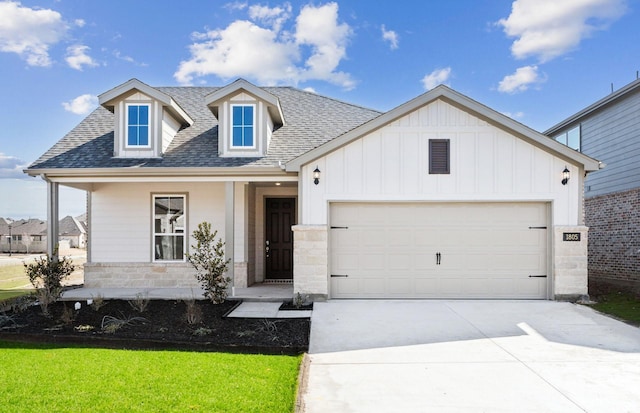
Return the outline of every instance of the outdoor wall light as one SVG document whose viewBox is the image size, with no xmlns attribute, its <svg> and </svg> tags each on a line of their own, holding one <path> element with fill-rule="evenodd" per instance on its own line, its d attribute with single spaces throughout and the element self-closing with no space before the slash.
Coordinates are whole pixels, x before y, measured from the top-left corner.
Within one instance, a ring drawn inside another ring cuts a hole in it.
<svg viewBox="0 0 640 413">
<path fill-rule="evenodd" d="M 566 166 L 562 173 L 562 179 L 561 183 L 565 186 L 568 182 L 570 178 L 570 172 Z"/>
<path fill-rule="evenodd" d="M 320 171 L 318 167 L 317 166 L 313 172 L 313 181 L 315 185 L 317 185 L 319 184 L 320 176 L 321 171 Z"/>
</svg>

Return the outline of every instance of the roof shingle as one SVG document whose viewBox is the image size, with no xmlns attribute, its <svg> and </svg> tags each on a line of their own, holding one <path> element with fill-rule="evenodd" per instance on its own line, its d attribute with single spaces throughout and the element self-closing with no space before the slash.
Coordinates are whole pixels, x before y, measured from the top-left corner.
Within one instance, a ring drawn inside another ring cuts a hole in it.
<svg viewBox="0 0 640 413">
<path fill-rule="evenodd" d="M 279 162 L 286 162 L 345 133 L 366 122 L 379 116 L 381 112 L 361 107 L 290 87 L 265 87 L 264 90 L 278 97 L 286 120 L 285 125 L 274 131 L 267 155 L 259 158 L 218 157 L 218 121 L 203 101 L 205 96 L 219 89 L 214 87 L 159 87 L 158 90 L 172 97 L 187 113 L 194 120 L 194 124 L 179 131 L 161 158 L 144 159 L 114 158 L 114 114 L 101 106 L 89 115 L 77 126 L 32 164 L 28 169 L 85 168 L 124 168 L 131 167 L 154 168 L 216 167 L 277 166 Z"/>
</svg>

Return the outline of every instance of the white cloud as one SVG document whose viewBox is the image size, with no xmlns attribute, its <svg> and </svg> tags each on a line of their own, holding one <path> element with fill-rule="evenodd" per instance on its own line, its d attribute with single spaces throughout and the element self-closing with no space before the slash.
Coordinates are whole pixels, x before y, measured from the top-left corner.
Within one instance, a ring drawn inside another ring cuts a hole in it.
<svg viewBox="0 0 640 413">
<path fill-rule="evenodd" d="M 353 88 L 355 84 L 348 73 L 337 71 L 338 64 L 346 57 L 346 47 L 352 32 L 347 24 L 338 22 L 338 6 L 335 2 L 319 6 L 305 5 L 295 20 L 295 25 L 288 30 L 283 30 L 283 26 L 290 19 L 291 7 L 287 4 L 281 7 L 270 8 L 264 7 L 251 7 L 248 14 L 256 21 L 236 20 L 225 28 L 212 30 L 205 33 L 193 33 L 192 38 L 195 42 L 189 46 L 191 57 L 181 62 L 173 77 L 182 84 L 191 84 L 195 78 L 213 75 L 223 78 L 242 77 L 252 78 L 263 84 L 296 83 L 307 80 L 322 80 L 337 84 L 347 89 Z"/>
<path fill-rule="evenodd" d="M 13 156 L 6 155 L 0 152 L 0 179 L 22 179 L 27 176 L 21 171 L 28 166 L 24 162 L 17 158 Z"/>
<path fill-rule="evenodd" d="M 316 90 L 312 87 L 305 87 L 303 90 L 310 93 L 317 94 Z"/>
<path fill-rule="evenodd" d="M 437 69 L 430 73 L 425 76 L 422 80 L 425 90 L 429 90 L 434 88 L 440 84 L 444 84 L 446 85 L 451 75 L 451 70 L 450 66 L 445 68 Z"/>
<path fill-rule="evenodd" d="M 123 55 L 119 50 L 114 50 L 112 54 L 113 54 L 113 56 L 120 60 L 122 60 L 133 64 L 137 66 L 143 67 L 147 67 L 149 65 L 143 62 L 138 62 L 132 57 L 127 55 Z"/>
<path fill-rule="evenodd" d="M 504 115 L 516 120 L 524 118 L 524 112 L 518 111 L 520 112 L 511 113 L 513 112 L 503 112 Z"/>
<path fill-rule="evenodd" d="M 90 49 L 88 46 L 82 45 L 72 45 L 67 48 L 67 56 L 65 59 L 68 65 L 72 68 L 78 70 L 82 72 L 83 66 L 92 67 L 98 66 L 94 59 L 90 57 L 87 53 Z"/>
<path fill-rule="evenodd" d="M 312 47 L 313 54 L 306 60 L 306 65 L 302 79 L 320 79 L 329 81 L 333 83 L 342 85 L 345 89 L 351 89 L 356 86 L 349 74 L 335 71 L 341 60 L 346 57 L 346 47 L 352 32 L 351 28 L 346 23 L 338 24 L 338 3 L 329 3 L 319 7 L 308 5 L 302 9 L 296 21 L 296 27 L 295 38 L 298 45 L 308 45 Z"/>
<path fill-rule="evenodd" d="M 382 25 L 381 29 L 382 33 L 383 40 L 388 41 L 392 50 L 397 49 L 398 47 L 399 38 L 396 32 L 392 30 L 387 31 L 385 25 Z"/>
<path fill-rule="evenodd" d="M 235 1 L 237 2 L 226 3 L 223 7 L 231 11 L 239 10 L 243 10 L 247 8 L 248 4 L 247 2 Z"/>
<path fill-rule="evenodd" d="M 528 90 L 531 85 L 541 83 L 547 80 L 545 77 L 541 77 L 538 72 L 538 66 L 525 66 L 517 69 L 514 74 L 506 76 L 499 84 L 498 89 L 500 92 L 512 94 Z"/>
<path fill-rule="evenodd" d="M 255 5 L 249 7 L 249 16 L 252 20 L 261 22 L 272 27 L 274 31 L 279 32 L 282 26 L 291 16 L 292 7 L 289 3 L 285 3 L 282 7 L 269 8 L 268 6 L 263 6 Z"/>
<path fill-rule="evenodd" d="M 496 25 L 502 26 L 507 36 L 516 38 L 512 45 L 511 50 L 514 57 L 518 59 L 534 56 L 542 63 L 564 54 L 576 48 L 584 38 L 589 37 L 594 31 L 607 29 L 610 24 L 624 14 L 627 9 L 625 0 L 515 0 L 512 5 L 512 11 L 508 18 L 499 20 Z"/>
<path fill-rule="evenodd" d="M 86 24 L 85 20 L 81 19 L 76 19 L 74 22 L 74 23 L 76 26 L 81 28 L 85 26 Z"/>
<path fill-rule="evenodd" d="M 0 3 L 0 51 L 17 54 L 31 66 L 49 67 L 52 63 L 49 54 L 49 48 L 62 40 L 68 30 L 68 26 L 63 20 L 61 14 L 49 9 L 33 9 L 22 6 L 19 2 L 5 1 Z"/>
<path fill-rule="evenodd" d="M 98 97 L 88 94 L 84 94 L 68 102 L 63 102 L 62 104 L 65 110 L 72 113 L 79 115 L 83 115 L 87 114 L 92 110 L 98 105 Z"/>
</svg>

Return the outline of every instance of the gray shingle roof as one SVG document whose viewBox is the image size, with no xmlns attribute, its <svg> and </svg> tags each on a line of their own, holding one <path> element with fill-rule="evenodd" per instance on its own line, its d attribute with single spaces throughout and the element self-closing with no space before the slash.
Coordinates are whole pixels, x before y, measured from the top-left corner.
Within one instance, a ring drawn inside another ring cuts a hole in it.
<svg viewBox="0 0 640 413">
<path fill-rule="evenodd" d="M 165 168 L 208 167 L 277 166 L 279 161 L 286 162 L 349 131 L 382 113 L 290 87 L 267 87 L 263 89 L 279 98 L 286 122 L 284 126 L 276 130 L 273 134 L 267 155 L 260 158 L 218 158 L 218 121 L 204 103 L 205 96 L 219 89 L 212 87 L 159 87 L 157 89 L 171 96 L 194 120 L 194 124 L 179 131 L 161 159 L 129 159 L 113 157 L 114 115 L 102 106 L 90 114 L 76 127 L 33 163 L 28 169 L 83 168 L 122 168 L 135 166 L 148 168 L 159 167 Z"/>
</svg>

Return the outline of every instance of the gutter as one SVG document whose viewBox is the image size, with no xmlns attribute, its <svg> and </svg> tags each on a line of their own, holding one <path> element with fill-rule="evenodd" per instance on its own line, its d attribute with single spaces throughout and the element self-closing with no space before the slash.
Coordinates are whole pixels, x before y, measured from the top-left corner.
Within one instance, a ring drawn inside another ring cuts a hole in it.
<svg viewBox="0 0 640 413">
<path fill-rule="evenodd" d="M 242 167 L 220 168 L 143 168 L 139 167 L 117 168 L 26 168 L 22 171 L 31 176 L 42 176 L 57 182 L 69 181 L 78 182 L 105 182 L 124 179 L 146 181 L 169 181 L 174 180 L 183 181 L 187 179 L 205 181 L 213 181 L 218 180 L 222 181 L 237 180 L 270 180 L 297 181 L 297 173 L 285 172 L 278 166 L 273 167 Z"/>
</svg>

